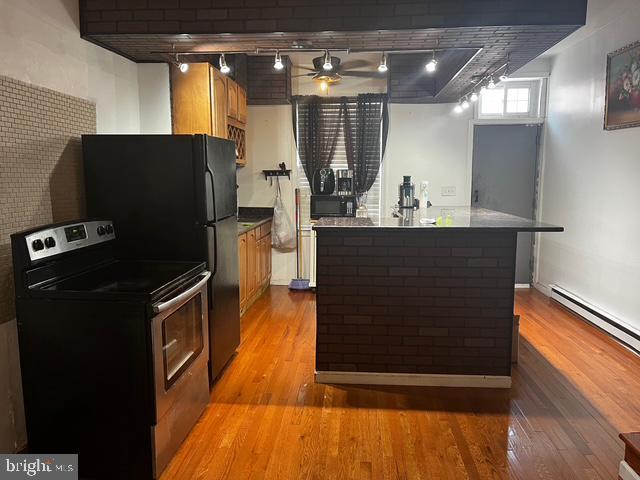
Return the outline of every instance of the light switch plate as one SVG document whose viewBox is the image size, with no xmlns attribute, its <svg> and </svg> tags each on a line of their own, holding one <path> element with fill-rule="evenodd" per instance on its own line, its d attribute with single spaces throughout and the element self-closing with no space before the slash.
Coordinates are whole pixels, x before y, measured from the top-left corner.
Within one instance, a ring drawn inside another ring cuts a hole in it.
<svg viewBox="0 0 640 480">
<path fill-rule="evenodd" d="M 441 188 L 441 196 L 456 196 L 456 186 L 444 186 L 442 187 Z"/>
</svg>

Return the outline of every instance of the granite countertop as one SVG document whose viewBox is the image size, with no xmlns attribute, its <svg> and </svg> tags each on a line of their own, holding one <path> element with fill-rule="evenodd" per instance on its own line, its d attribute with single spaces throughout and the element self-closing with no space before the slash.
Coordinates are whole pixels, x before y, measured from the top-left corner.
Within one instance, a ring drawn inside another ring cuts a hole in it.
<svg viewBox="0 0 640 480">
<path fill-rule="evenodd" d="M 273 208 L 267 207 L 240 207 L 238 214 L 238 235 L 241 235 L 273 220 Z"/>
<path fill-rule="evenodd" d="M 427 209 L 426 213 L 420 210 L 416 211 L 411 210 L 405 211 L 403 218 L 382 218 L 378 219 L 347 217 L 330 218 L 326 217 L 322 218 L 313 226 L 313 230 L 324 231 L 343 229 L 372 230 L 395 230 L 399 229 L 422 230 L 449 230 L 500 231 L 529 232 L 560 232 L 565 231 L 563 227 L 547 224 L 497 211 L 472 207 L 446 207 L 434 206 Z M 420 216 L 424 216 L 441 220 L 436 224 L 420 224 Z"/>
</svg>

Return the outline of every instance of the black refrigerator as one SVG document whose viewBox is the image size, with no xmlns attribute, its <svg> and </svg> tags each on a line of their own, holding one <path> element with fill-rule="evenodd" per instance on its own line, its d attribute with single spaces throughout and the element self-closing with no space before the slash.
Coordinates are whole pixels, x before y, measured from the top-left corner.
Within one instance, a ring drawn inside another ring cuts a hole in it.
<svg viewBox="0 0 640 480">
<path fill-rule="evenodd" d="M 239 274 L 237 244 L 237 200 L 235 144 L 229 140 L 203 135 L 84 135 L 82 139 L 87 211 L 89 217 L 111 218 L 118 235 L 118 253 L 121 258 L 206 261 L 209 269 L 213 274 L 209 285 L 210 381 L 215 380 L 233 355 L 240 342 L 239 293 Z"/>
</svg>

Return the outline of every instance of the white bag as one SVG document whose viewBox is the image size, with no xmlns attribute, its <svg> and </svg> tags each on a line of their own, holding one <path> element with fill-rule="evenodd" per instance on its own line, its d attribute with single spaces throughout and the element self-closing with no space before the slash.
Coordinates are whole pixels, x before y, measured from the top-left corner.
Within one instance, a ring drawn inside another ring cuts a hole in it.
<svg viewBox="0 0 640 480">
<path fill-rule="evenodd" d="M 274 206 L 272 236 L 272 247 L 280 249 L 289 249 L 294 248 L 295 242 L 292 223 L 290 218 L 285 209 L 282 199 L 279 178 L 276 176 L 276 194 Z"/>
</svg>

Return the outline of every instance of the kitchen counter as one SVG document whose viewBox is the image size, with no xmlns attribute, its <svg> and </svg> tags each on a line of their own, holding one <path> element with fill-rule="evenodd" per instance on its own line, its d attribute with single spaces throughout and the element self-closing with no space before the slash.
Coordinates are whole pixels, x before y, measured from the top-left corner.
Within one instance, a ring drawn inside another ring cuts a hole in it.
<svg viewBox="0 0 640 480">
<path fill-rule="evenodd" d="M 243 234 L 264 224 L 273 220 L 273 208 L 267 207 L 240 207 L 238 214 L 238 236 Z"/>
<path fill-rule="evenodd" d="M 317 237 L 316 260 L 317 271 L 316 280 L 316 381 L 323 383 L 339 383 L 509 388 L 511 384 L 512 347 L 514 323 L 514 296 L 517 240 L 518 232 L 562 232 L 563 228 L 489 210 L 464 207 L 432 207 L 428 211 L 429 216 L 442 217 L 437 225 L 421 225 L 418 212 L 404 217 L 375 220 L 354 218 L 320 219 L 314 227 Z"/>
<path fill-rule="evenodd" d="M 314 226 L 315 230 L 324 229 L 345 228 L 357 230 L 375 230 L 386 229 L 390 230 L 405 229 L 445 229 L 450 231 L 455 230 L 495 231 L 536 232 L 563 232 L 563 227 L 546 224 L 500 212 L 486 209 L 469 207 L 430 207 L 426 212 L 409 210 L 402 212 L 403 216 L 399 218 L 383 218 L 375 220 L 367 218 L 344 217 L 334 218 L 325 217 L 320 219 Z M 422 216 L 442 220 L 435 224 L 423 224 L 419 221 Z"/>
</svg>

